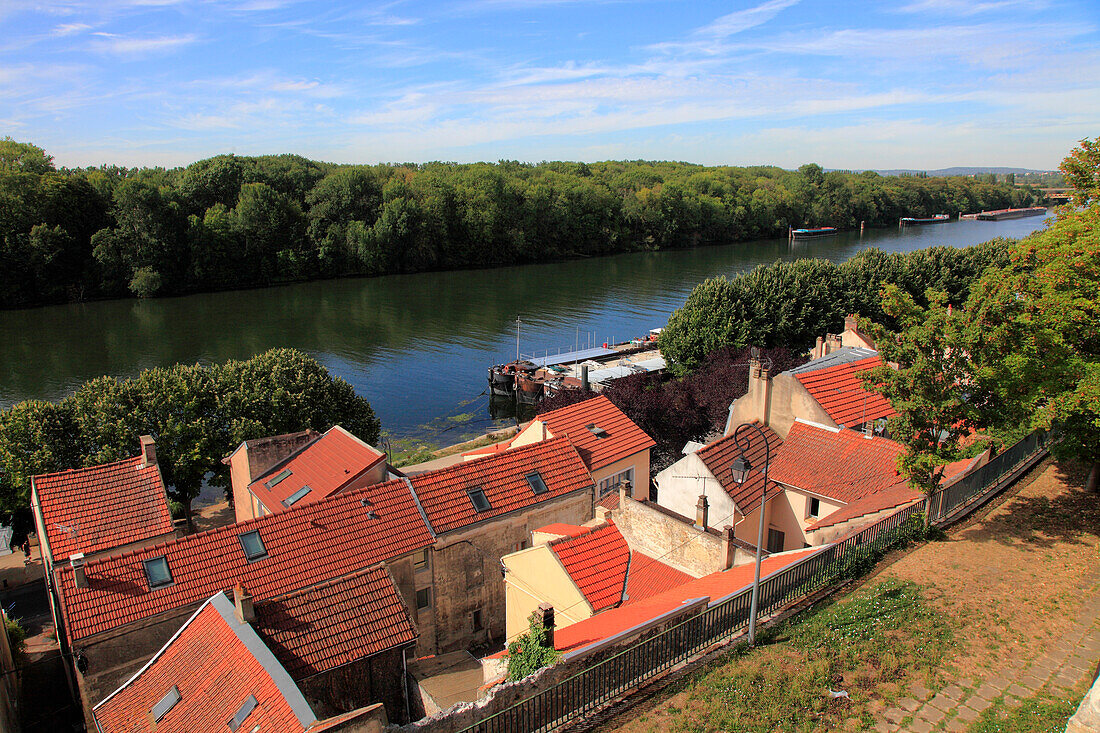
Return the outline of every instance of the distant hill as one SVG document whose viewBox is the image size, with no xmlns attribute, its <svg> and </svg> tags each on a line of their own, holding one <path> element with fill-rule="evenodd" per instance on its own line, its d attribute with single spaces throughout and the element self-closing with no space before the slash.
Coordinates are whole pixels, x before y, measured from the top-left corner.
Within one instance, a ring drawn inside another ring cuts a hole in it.
<svg viewBox="0 0 1100 733">
<path fill-rule="evenodd" d="M 925 173 L 930 176 L 966 176 L 991 173 L 1002 175 L 1006 174 L 1049 173 L 1058 172 L 1053 170 L 1041 170 L 1012 167 L 978 167 L 957 166 L 953 167 L 931 170 L 903 169 L 875 170 L 881 175 L 893 175 Z"/>
</svg>

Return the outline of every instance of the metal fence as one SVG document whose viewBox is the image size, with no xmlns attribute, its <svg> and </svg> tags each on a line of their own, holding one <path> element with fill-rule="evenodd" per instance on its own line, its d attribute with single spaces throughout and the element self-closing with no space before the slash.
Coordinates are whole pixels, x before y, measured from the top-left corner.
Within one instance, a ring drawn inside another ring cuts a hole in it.
<svg viewBox="0 0 1100 733">
<path fill-rule="evenodd" d="M 532 733 L 552 730 L 598 708 L 654 676 L 739 633 L 747 625 L 752 589 L 747 589 L 647 639 L 634 644 L 582 670 L 543 691 L 492 714 L 464 729 L 462 733 Z M 923 501 L 903 509 L 762 581 L 758 614 L 764 616 L 783 607 L 787 603 L 845 577 L 857 574 L 861 563 L 874 561 L 879 553 L 912 537 L 923 526 Z M 981 468 L 933 496 L 931 520 L 939 522 L 1000 483 L 1005 476 L 1046 448 L 1046 433 L 1035 433 L 1009 448 Z"/>
<path fill-rule="evenodd" d="M 738 633 L 747 625 L 751 596 L 749 588 L 651 637 L 633 645 L 565 679 L 546 690 L 487 717 L 464 730 L 498 733 L 549 731 L 614 699 L 629 689 Z M 767 615 L 792 600 L 822 587 L 847 574 L 853 563 L 869 557 L 908 537 L 922 522 L 919 504 L 906 508 L 762 581 L 759 602 L 759 615 Z"/>
<path fill-rule="evenodd" d="M 932 496 L 929 505 L 929 518 L 932 523 L 941 522 L 952 515 L 961 507 L 995 489 L 1002 479 L 1027 461 L 1046 450 L 1048 439 L 1047 432 L 1039 431 L 1030 435 L 991 459 L 988 463 Z"/>
</svg>

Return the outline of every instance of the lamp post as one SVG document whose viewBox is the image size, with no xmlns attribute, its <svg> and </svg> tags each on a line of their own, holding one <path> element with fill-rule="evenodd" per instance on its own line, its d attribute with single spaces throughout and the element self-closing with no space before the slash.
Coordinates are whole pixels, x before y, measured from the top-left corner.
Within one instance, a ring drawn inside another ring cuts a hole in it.
<svg viewBox="0 0 1100 733">
<path fill-rule="evenodd" d="M 732 479 L 739 484 L 744 483 L 754 468 L 746 457 L 747 437 L 743 445 L 741 434 L 744 429 L 749 428 L 754 429 L 764 441 L 765 449 L 765 459 L 763 469 L 763 491 L 760 504 L 760 514 L 756 552 L 755 575 L 752 589 L 748 630 L 748 644 L 754 647 L 759 596 L 765 509 L 767 496 L 768 471 L 770 460 L 770 447 L 765 432 L 757 423 L 743 423 L 736 428 L 733 434 L 735 443 L 740 451 L 740 455 L 731 464 Z"/>
</svg>

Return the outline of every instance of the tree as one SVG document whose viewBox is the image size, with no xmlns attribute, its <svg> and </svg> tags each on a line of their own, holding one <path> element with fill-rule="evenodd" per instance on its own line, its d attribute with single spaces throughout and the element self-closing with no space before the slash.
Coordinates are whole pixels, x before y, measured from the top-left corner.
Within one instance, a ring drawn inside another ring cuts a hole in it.
<svg viewBox="0 0 1100 733">
<path fill-rule="evenodd" d="M 29 143 L 16 142 L 9 135 L 0 140 L 0 171 L 16 173 L 23 173 L 42 174 L 54 170 L 53 157 L 49 155 L 41 148 Z"/>
<path fill-rule="evenodd" d="M 512 681 L 521 680 L 542 668 L 550 666 L 561 660 L 562 654 L 548 645 L 545 630 L 539 620 L 537 611 L 529 616 L 529 631 L 521 635 L 507 645 L 506 653 L 507 665 L 507 680 Z"/>
<path fill-rule="evenodd" d="M 919 306 L 912 297 L 893 284 L 883 290 L 883 309 L 898 323 L 898 330 L 892 331 L 865 318 L 859 324 L 874 340 L 885 363 L 861 376 L 866 388 L 887 397 L 897 414 L 888 421 L 891 439 L 905 446 L 906 452 L 899 457 L 899 470 L 929 497 L 939 491 L 945 465 L 964 456 L 968 450 L 961 441 L 972 433 L 976 425 L 974 404 L 968 400 L 965 390 L 973 375 L 968 353 L 958 345 L 964 342 L 965 318 L 948 306 L 946 293 L 929 290 L 926 294 L 928 307 Z M 977 450 L 977 444 L 972 444 L 970 450 Z"/>
<path fill-rule="evenodd" d="M 1073 200 L 1076 205 L 1083 206 L 1100 201 L 1100 138 L 1090 140 L 1086 138 L 1079 143 L 1062 162 L 1059 167 L 1067 184 L 1073 189 Z"/>
</svg>

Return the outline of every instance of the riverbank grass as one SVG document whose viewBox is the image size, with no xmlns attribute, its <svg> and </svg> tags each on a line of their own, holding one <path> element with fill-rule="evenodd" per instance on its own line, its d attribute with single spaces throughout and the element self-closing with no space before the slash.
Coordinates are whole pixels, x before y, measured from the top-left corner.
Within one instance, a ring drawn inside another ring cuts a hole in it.
<svg viewBox="0 0 1100 733">
<path fill-rule="evenodd" d="M 861 589 L 852 596 L 813 611 L 776 628 L 764 630 L 756 649 L 745 647 L 686 680 L 665 705 L 627 725 L 623 730 L 672 731 L 732 730 L 758 732 L 814 733 L 837 730 L 863 730 L 873 725 L 873 713 L 915 682 L 933 688 L 943 683 L 939 673 L 953 641 L 951 625 L 924 602 L 922 587 L 912 582 L 892 580 Z"/>
</svg>

